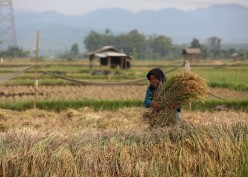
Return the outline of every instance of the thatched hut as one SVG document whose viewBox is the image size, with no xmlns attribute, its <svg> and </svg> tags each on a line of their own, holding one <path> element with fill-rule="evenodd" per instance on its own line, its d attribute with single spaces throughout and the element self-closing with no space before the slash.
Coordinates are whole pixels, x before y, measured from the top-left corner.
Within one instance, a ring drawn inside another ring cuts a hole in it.
<svg viewBox="0 0 248 177">
<path fill-rule="evenodd" d="M 88 54 L 90 63 L 90 68 L 92 68 L 92 65 L 93 61 L 95 58 L 96 57 L 100 58 L 100 65 L 105 66 L 109 66 L 110 68 L 114 68 L 119 66 L 119 68 L 123 69 L 130 68 L 131 66 L 131 60 L 132 58 L 126 54 L 121 52 L 113 47 L 114 46 L 105 46 L 100 49 L 93 51 Z"/>
<path fill-rule="evenodd" d="M 239 61 L 240 57 L 240 54 L 238 52 L 234 52 L 231 56 L 231 58 L 235 61 Z"/>
<path fill-rule="evenodd" d="M 185 48 L 184 50 L 183 48 L 182 55 L 183 55 L 185 60 L 193 61 L 194 60 L 199 61 L 201 54 L 201 49 L 199 48 Z"/>
</svg>

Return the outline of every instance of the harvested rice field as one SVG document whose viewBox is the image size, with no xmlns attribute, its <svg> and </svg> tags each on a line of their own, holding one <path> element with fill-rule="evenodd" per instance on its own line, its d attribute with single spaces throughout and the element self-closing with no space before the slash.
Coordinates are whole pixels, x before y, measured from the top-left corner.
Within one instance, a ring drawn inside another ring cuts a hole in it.
<svg viewBox="0 0 248 177">
<path fill-rule="evenodd" d="M 129 85 L 125 86 L 38 86 L 38 99 L 43 99 L 47 100 L 48 99 L 54 100 L 55 99 L 69 99 L 67 100 L 76 99 L 99 99 L 120 100 L 124 100 L 139 99 L 143 101 L 147 87 L 146 85 Z M 19 99 L 23 100 L 27 99 L 28 100 L 33 99 L 34 87 L 30 86 L 0 86 L 0 100 L 8 100 Z M 248 91 L 239 91 L 230 89 L 220 88 L 210 88 L 209 93 L 210 91 L 209 99 L 219 99 L 214 96 L 229 100 L 238 99 L 236 100 L 243 99 L 248 99 Z"/>
<path fill-rule="evenodd" d="M 0 109 L 0 131 L 5 132 L 15 129 L 19 129 L 28 128 L 43 132 L 52 132 L 54 131 L 62 134 L 75 133 L 82 130 L 87 129 L 97 129 L 101 130 L 110 129 L 134 129 L 142 131 L 146 131 L 148 127 L 142 119 L 142 113 L 146 110 L 143 108 L 123 108 L 116 111 L 96 111 L 87 107 L 74 110 L 76 109 L 70 109 L 60 112 L 47 111 L 35 109 L 23 111 L 15 111 Z M 238 122 L 244 124 L 248 124 L 248 113 L 242 112 L 225 111 L 207 112 L 199 112 L 185 111 L 183 110 L 181 114 L 181 119 L 194 124 L 205 125 L 203 126 L 221 124 L 234 125 Z"/>
<path fill-rule="evenodd" d="M 1 157 L 0 176 L 6 177 L 17 176 L 55 176 L 153 176 L 246 176 L 248 168 L 247 164 L 248 160 L 247 152 L 248 146 L 248 113 L 228 111 L 212 112 L 195 112 L 183 111 L 181 120 L 176 125 L 152 130 L 143 122 L 142 117 L 143 108 L 125 108 L 114 111 L 96 111 L 85 107 L 77 110 L 70 109 L 60 112 L 50 112 L 36 109 L 24 111 L 20 111 L 0 110 L 0 153 Z"/>
</svg>

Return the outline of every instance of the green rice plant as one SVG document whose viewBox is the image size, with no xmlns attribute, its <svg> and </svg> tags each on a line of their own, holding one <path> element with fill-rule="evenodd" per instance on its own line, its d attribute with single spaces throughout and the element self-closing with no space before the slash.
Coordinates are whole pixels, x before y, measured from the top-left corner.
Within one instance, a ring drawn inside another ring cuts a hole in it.
<svg viewBox="0 0 248 177">
<path fill-rule="evenodd" d="M 46 110 L 61 111 L 70 108 L 76 109 L 82 107 L 88 107 L 92 108 L 96 110 L 110 110 L 114 111 L 120 108 L 129 107 L 143 107 L 143 100 L 37 100 L 36 105 L 38 109 Z M 190 109 L 188 105 L 182 105 L 182 110 L 189 110 L 189 109 L 193 111 L 197 110 L 202 111 L 217 111 L 217 106 L 222 106 L 224 109 L 224 111 L 232 110 L 248 112 L 248 100 L 206 100 L 203 104 L 196 101 L 193 101 Z M 4 109 L 15 110 L 22 110 L 33 109 L 34 105 L 34 101 L 30 100 L 23 101 L 19 100 L 20 101 L 4 101 L 0 102 L 0 108 Z M 148 116 L 153 116 L 154 114 L 149 114 L 148 112 Z M 149 119 L 154 119 L 153 117 Z"/>
<path fill-rule="evenodd" d="M 19 78 L 21 79 L 16 79 L 10 80 L 4 83 L 3 85 L 6 86 L 33 86 L 36 79 L 39 81 L 39 85 L 44 85 L 42 86 L 49 85 L 62 85 L 60 86 L 65 85 L 77 85 L 77 83 L 73 83 L 73 82 L 60 79 L 49 78 L 47 79 L 38 78 L 34 79 L 23 79 Z"/>
<path fill-rule="evenodd" d="M 200 103 L 196 101 L 192 102 L 190 110 L 191 109 L 192 111 L 196 110 L 205 111 L 225 111 L 231 110 L 242 111 L 247 112 L 248 110 L 248 100 L 208 100 L 203 103 L 205 104 L 198 104 Z M 189 109 L 189 107 L 185 106 L 184 105 L 184 109 Z M 219 106 L 221 110 L 218 109 Z"/>
<path fill-rule="evenodd" d="M 160 61 L 149 61 L 149 63 L 154 63 L 150 65 L 144 64 L 139 64 L 139 66 L 133 65 L 132 68 L 125 70 L 121 70 L 122 74 L 118 75 L 111 75 L 111 77 L 106 76 L 90 75 L 93 71 L 88 68 L 83 62 L 67 63 L 68 62 L 63 63 L 59 62 L 60 63 L 52 62 L 40 62 L 37 74 L 35 74 L 34 68 L 28 71 L 6 83 L 1 83 L 1 85 L 32 85 L 34 79 L 43 80 L 44 84 L 57 85 L 65 84 L 66 85 L 73 85 L 79 83 L 63 81 L 63 82 L 52 76 L 42 74 L 40 70 L 43 70 L 50 73 L 54 73 L 74 79 L 81 80 L 91 80 L 103 82 L 114 81 L 118 81 L 131 80 L 141 78 L 145 78 L 146 73 L 148 69 L 155 67 L 160 67 L 162 66 L 157 64 L 162 62 Z M 192 65 L 191 70 L 210 81 L 209 87 L 220 87 L 246 91 L 248 90 L 248 79 L 247 65 L 223 65 L 219 66 L 209 65 L 205 65 L 204 63 L 200 65 Z M 13 64 L 8 65 L 2 65 L 0 73 L 3 75 L 17 71 L 20 66 Z M 173 62 L 171 65 L 166 65 L 162 64 L 165 68 L 163 69 L 165 72 L 178 66 L 177 62 Z M 172 72 L 166 73 L 166 75 L 170 77 L 178 72 L 178 69 Z M 35 63 L 28 63 L 23 66 L 30 65 Z M 145 82 L 141 82 L 137 84 L 148 84 Z M 94 69 L 103 69 L 98 66 Z M 116 72 L 112 68 L 111 73 Z"/>
<path fill-rule="evenodd" d="M 134 107 L 138 107 L 142 106 L 142 100 L 128 100 L 124 101 L 118 100 L 114 101 L 108 100 L 73 100 L 75 101 L 69 100 L 40 100 L 36 102 L 39 108 L 39 109 L 48 110 L 63 110 L 69 108 L 77 108 L 87 106 L 91 107 L 97 110 L 115 110 L 122 107 L 128 107 L 132 106 Z M 192 111 L 196 110 L 203 111 L 214 111 L 218 110 L 217 107 L 220 106 L 225 111 L 232 110 L 248 112 L 248 101 L 246 100 L 209 100 L 204 103 L 205 104 L 200 104 L 197 102 L 193 102 L 191 106 Z M 4 109 L 19 110 L 33 109 L 33 102 L 34 101 L 30 100 L 28 101 L 4 101 L 0 103 L 0 107 Z M 182 110 L 186 110 L 190 108 L 187 106 L 188 105 L 184 105 Z"/>
<path fill-rule="evenodd" d="M 82 107 L 88 107 L 92 108 L 96 110 L 112 110 L 112 111 L 125 107 L 139 107 L 143 104 L 141 100 L 37 100 L 36 103 L 36 108 L 46 110 L 60 111 L 65 110 L 69 108 L 73 108 L 76 109 Z M 22 110 L 33 109 L 34 107 L 34 101 L 20 101 L 19 102 L 11 101 L 0 102 L 0 108 L 4 109 L 17 110 Z"/>
<path fill-rule="evenodd" d="M 125 101 L 117 100 L 68 100 L 70 101 L 63 100 L 59 100 L 57 101 L 52 101 L 48 102 L 46 101 L 42 102 L 42 101 L 37 103 L 37 107 L 41 109 L 50 110 L 54 110 L 59 111 L 64 110 L 69 108 L 73 108 L 88 107 L 92 108 L 96 110 L 117 110 L 118 108 L 127 107 L 136 107 L 141 105 L 141 102 L 138 100 L 129 100 Z"/>
<path fill-rule="evenodd" d="M 248 84 L 246 83 L 238 83 L 240 84 L 235 83 L 221 82 L 211 82 L 209 86 L 212 87 L 223 88 L 227 88 L 235 90 L 246 91 L 248 91 Z"/>
<path fill-rule="evenodd" d="M 248 72 L 246 72 L 248 67 L 245 64 L 244 66 L 240 65 L 241 66 L 229 66 L 209 67 L 196 67 L 198 66 L 193 67 L 193 71 L 198 73 L 201 76 L 209 80 L 210 81 L 210 85 L 208 86 L 215 87 L 229 88 L 231 89 L 247 91 L 248 85 Z"/>
</svg>

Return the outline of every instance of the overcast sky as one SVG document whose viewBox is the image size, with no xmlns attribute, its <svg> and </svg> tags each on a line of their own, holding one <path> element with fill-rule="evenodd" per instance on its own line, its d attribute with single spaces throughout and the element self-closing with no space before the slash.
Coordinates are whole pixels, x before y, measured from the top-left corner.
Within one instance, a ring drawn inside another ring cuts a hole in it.
<svg viewBox="0 0 248 177">
<path fill-rule="evenodd" d="M 63 14 L 72 15 L 81 15 L 93 10 L 101 8 L 121 8 L 130 10 L 134 12 L 138 12 L 138 11 L 150 9 L 151 10 L 159 10 L 165 8 L 176 8 L 184 10 L 192 10 L 200 7 L 205 8 L 211 5 L 218 4 L 227 4 L 234 3 L 242 5 L 248 7 L 248 0 L 12 0 L 13 5 L 15 11 L 23 11 L 23 10 L 39 12 L 50 10 L 59 12 Z"/>
</svg>

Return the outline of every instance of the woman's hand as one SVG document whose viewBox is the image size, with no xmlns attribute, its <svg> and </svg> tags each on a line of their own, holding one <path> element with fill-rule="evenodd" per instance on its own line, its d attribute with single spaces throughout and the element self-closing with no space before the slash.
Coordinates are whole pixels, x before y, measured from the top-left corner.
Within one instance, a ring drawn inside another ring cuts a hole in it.
<svg viewBox="0 0 248 177">
<path fill-rule="evenodd" d="M 159 111 L 160 105 L 160 103 L 155 101 L 152 101 L 150 105 L 150 107 L 154 108 L 156 111 Z"/>
<path fill-rule="evenodd" d="M 175 110 L 176 109 L 180 108 L 180 105 L 178 104 L 172 103 L 168 105 L 168 108 L 171 109 Z"/>
</svg>

